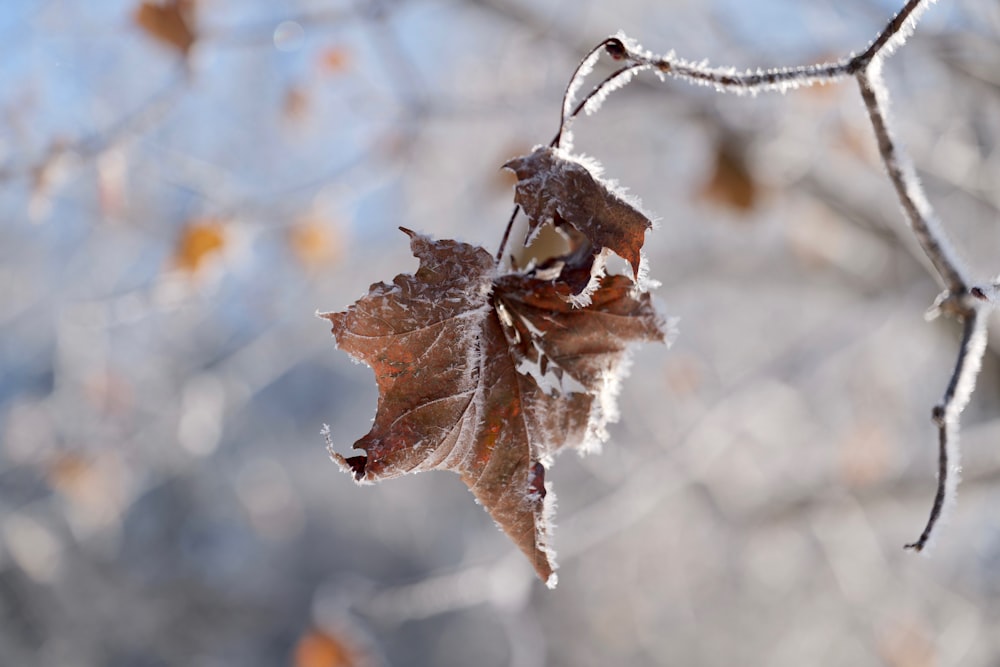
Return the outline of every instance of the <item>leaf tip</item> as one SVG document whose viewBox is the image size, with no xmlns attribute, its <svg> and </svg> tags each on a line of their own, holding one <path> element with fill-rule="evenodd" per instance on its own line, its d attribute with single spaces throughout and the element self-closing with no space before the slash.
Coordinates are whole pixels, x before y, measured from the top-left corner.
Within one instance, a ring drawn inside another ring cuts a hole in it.
<svg viewBox="0 0 1000 667">
<path fill-rule="evenodd" d="M 349 457 L 345 457 L 338 453 L 333 451 L 329 451 L 331 458 L 339 466 L 342 471 L 351 475 L 358 484 L 364 484 L 369 483 L 366 477 L 366 468 L 368 461 L 367 456 L 363 455 Z"/>
<path fill-rule="evenodd" d="M 335 450 L 331 434 L 331 430 L 329 424 L 324 424 L 321 430 L 321 434 L 325 440 L 327 453 L 332 461 L 337 464 L 340 469 L 345 472 L 352 475 L 358 484 L 363 484 L 367 483 L 366 476 L 366 468 L 368 461 L 367 456 L 357 456 L 346 458 L 337 452 Z"/>
</svg>

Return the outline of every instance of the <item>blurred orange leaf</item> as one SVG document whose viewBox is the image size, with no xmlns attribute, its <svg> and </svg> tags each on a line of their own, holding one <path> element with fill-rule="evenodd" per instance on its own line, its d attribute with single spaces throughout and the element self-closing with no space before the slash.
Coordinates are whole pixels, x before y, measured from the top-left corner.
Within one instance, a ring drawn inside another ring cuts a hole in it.
<svg viewBox="0 0 1000 667">
<path fill-rule="evenodd" d="M 335 234 L 329 225 L 315 219 L 307 219 L 289 229 L 287 239 L 290 247 L 295 256 L 302 265 L 309 269 L 317 269 L 328 263 L 336 260 L 340 253 L 340 245 Z"/>
<path fill-rule="evenodd" d="M 135 13 L 134 18 L 137 25 L 153 38 L 179 51 L 183 56 L 187 56 L 196 39 L 194 27 L 194 12 L 195 0 L 166 0 L 160 3 L 153 0 L 144 0 Z"/>
<path fill-rule="evenodd" d="M 177 268 L 193 273 L 198 271 L 205 261 L 223 249 L 226 243 L 226 235 L 224 225 L 217 219 L 201 219 L 188 223 L 182 231 L 176 246 L 174 256 L 174 263 Z"/>
<path fill-rule="evenodd" d="M 338 638 L 320 630 L 314 629 L 309 631 L 300 638 L 294 650 L 293 667 L 359 667 L 364 664 L 354 649 L 346 645 Z"/>
<path fill-rule="evenodd" d="M 748 166 L 742 150 L 734 139 L 724 138 L 717 143 L 715 149 L 715 159 L 713 171 L 699 193 L 701 198 L 720 204 L 739 212 L 746 213 L 755 206 L 759 192 L 759 188 Z"/>
<path fill-rule="evenodd" d="M 320 70 L 327 74 L 337 74 L 342 73 L 350 67 L 351 57 L 349 50 L 345 47 L 341 46 L 334 46 L 324 50 L 320 55 L 319 60 Z"/>
</svg>

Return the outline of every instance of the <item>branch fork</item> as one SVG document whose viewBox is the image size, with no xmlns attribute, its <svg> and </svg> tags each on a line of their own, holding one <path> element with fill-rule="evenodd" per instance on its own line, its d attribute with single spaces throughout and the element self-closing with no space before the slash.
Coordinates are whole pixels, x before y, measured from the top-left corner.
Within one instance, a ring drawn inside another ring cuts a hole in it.
<svg viewBox="0 0 1000 667">
<path fill-rule="evenodd" d="M 1000 299 L 1000 276 L 991 284 L 974 285 L 946 234 L 918 178 L 912 162 L 897 139 L 887 110 L 889 94 L 880 74 L 886 58 L 913 33 L 918 20 L 934 0 L 909 0 L 864 51 L 831 63 L 739 72 L 735 68 L 713 67 L 681 59 L 672 53 L 657 56 L 622 34 L 603 40 L 581 61 L 565 92 L 559 131 L 551 146 L 567 141 L 569 124 L 582 111 L 595 111 L 603 97 L 642 70 L 651 69 L 661 78 L 672 77 L 694 84 L 711 86 L 720 92 L 755 95 L 762 92 L 786 91 L 802 87 L 832 83 L 850 77 L 855 79 L 868 112 L 884 167 L 897 195 L 910 228 L 945 289 L 928 312 L 928 319 L 944 314 L 962 323 L 962 338 L 954 368 L 941 401 L 932 410 L 932 422 L 937 426 L 939 451 L 937 491 L 928 520 L 918 539 L 905 548 L 923 551 L 954 495 L 959 469 L 959 419 L 972 394 L 986 348 L 988 314 Z M 623 65 L 595 86 L 574 108 L 573 100 L 584 76 L 590 71 L 602 51 Z"/>
</svg>

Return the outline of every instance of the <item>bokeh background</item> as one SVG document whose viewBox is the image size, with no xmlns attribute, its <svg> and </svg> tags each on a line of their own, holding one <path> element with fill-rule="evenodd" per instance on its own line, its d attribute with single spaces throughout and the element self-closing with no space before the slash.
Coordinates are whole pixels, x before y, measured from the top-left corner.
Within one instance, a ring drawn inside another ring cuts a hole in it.
<svg viewBox="0 0 1000 667">
<path fill-rule="evenodd" d="M 558 496 L 559 588 L 549 592 L 453 474 L 432 472 L 359 489 L 328 460 L 320 430 L 326 422 L 342 453 L 368 429 L 377 398 L 371 371 L 338 352 L 316 310 L 342 310 L 373 283 L 416 268 L 398 225 L 495 248 L 511 209 L 513 179 L 498 166 L 553 136 L 566 77 L 589 46 L 620 29 L 657 51 L 741 67 L 796 64 L 833 58 L 864 47 L 901 3 L 880 1 L 594 0 L 188 0 L 177 6 L 126 0 L 3 0 L 0 17 L 0 664 L 22 667 L 421 666 L 775 665 L 996 665 L 1000 651 L 1000 369 L 996 325 L 976 395 L 964 418 L 964 478 L 957 505 L 928 558 L 901 550 L 923 525 L 934 494 L 935 437 L 928 416 L 946 384 L 959 342 L 955 322 L 923 320 L 939 288 L 907 233 L 853 82 L 779 95 L 740 98 L 642 77 L 575 126 L 576 148 L 596 157 L 660 219 L 646 246 L 663 311 L 681 320 L 674 347 L 640 349 L 621 396 L 622 419 L 598 456 L 562 455 L 549 475 Z M 1000 6 L 959 0 L 932 6 L 914 38 L 886 64 L 897 126 L 955 243 L 982 280 L 1000 271 Z"/>
</svg>

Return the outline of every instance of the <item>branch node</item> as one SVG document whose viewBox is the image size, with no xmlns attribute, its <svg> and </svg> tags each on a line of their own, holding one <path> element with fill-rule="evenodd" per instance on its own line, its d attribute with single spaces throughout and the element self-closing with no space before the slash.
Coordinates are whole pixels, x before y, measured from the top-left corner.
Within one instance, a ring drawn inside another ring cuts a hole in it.
<svg viewBox="0 0 1000 667">
<path fill-rule="evenodd" d="M 605 45 L 605 52 L 611 57 L 616 60 L 624 60 L 628 55 L 628 51 L 623 42 L 617 38 L 609 38 Z"/>
<path fill-rule="evenodd" d="M 932 412 L 932 420 L 937 426 L 941 427 L 945 425 L 946 417 L 946 409 L 944 405 L 938 404 L 933 407 Z"/>
</svg>

